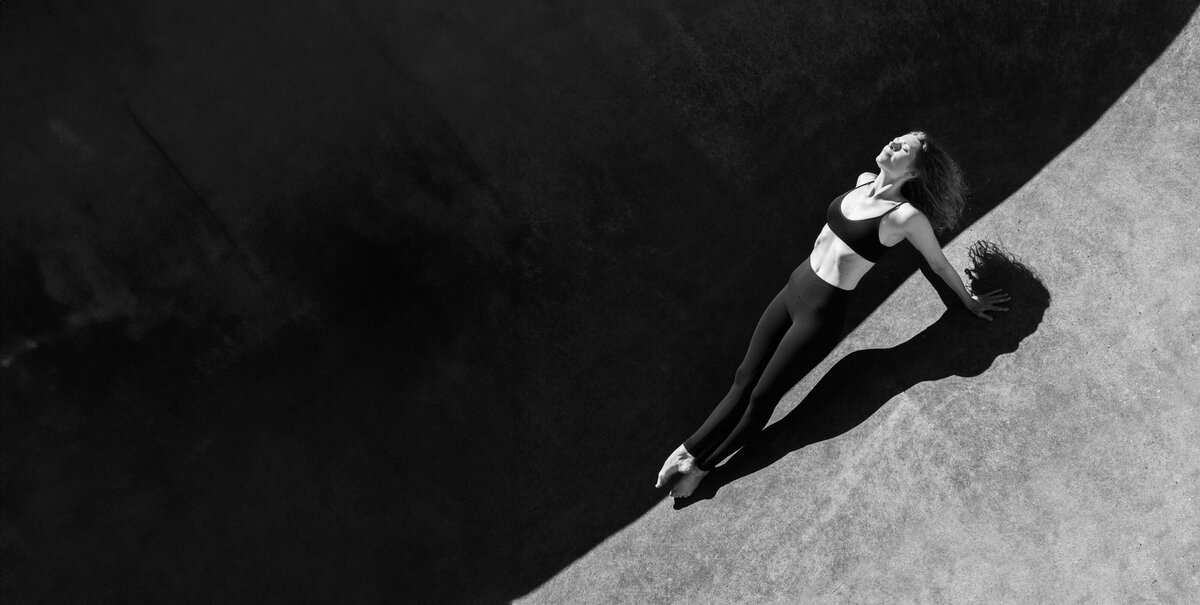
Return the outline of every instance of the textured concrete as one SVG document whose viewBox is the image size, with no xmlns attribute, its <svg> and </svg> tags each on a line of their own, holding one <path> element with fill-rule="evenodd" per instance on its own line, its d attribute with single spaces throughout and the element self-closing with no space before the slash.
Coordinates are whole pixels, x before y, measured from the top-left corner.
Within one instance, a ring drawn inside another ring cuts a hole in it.
<svg viewBox="0 0 1200 605">
<path fill-rule="evenodd" d="M 944 307 L 922 274 L 909 279 L 782 403 L 760 444 L 734 456 L 701 487 L 697 502 L 680 508 L 667 499 L 519 603 L 998 602 L 1193 602 L 1200 597 L 1200 349 L 1200 185 L 1200 19 L 1194 19 L 1177 40 L 1093 127 L 1027 184 L 946 246 L 948 258 L 959 267 L 971 266 L 966 251 L 977 240 L 994 241 L 1025 261 L 1051 295 L 1039 326 L 984 368 L 958 368 L 953 359 L 1000 338 L 1041 302 L 1028 281 L 1014 285 L 1013 315 L 999 314 L 995 326 L 964 317 L 950 332 L 938 328 Z M 861 405 L 877 391 L 852 381 L 912 381 L 911 353 L 954 369 L 865 404 L 878 409 L 842 435 L 822 432 L 823 407 Z M 1020 153 L 1022 140 L 996 141 L 995 154 Z M 657 466 L 648 460 L 642 478 L 651 482 Z"/>
<path fill-rule="evenodd" d="M 0 602 L 505 602 L 546 585 L 542 598 L 685 599 L 682 580 L 701 578 L 698 597 L 856 585 L 910 597 L 935 584 L 964 591 L 993 579 L 980 564 L 938 584 L 963 561 L 1018 565 L 1039 531 L 1067 535 L 1043 577 L 1012 580 L 1026 591 L 1090 581 L 1075 568 L 1122 570 L 1118 550 L 1136 519 L 1193 520 L 1184 514 L 1137 517 L 1142 492 L 1104 494 L 1149 444 L 1139 427 L 1167 412 L 1183 387 L 1162 378 L 1160 406 L 1140 410 L 1142 377 L 1194 360 L 1167 339 L 1187 336 L 1183 314 L 1170 332 L 1123 341 L 1129 316 L 1151 325 L 1191 307 L 1122 309 L 1121 283 L 1140 293 L 1186 290 L 1189 249 L 1133 245 L 1160 227 L 1167 242 L 1187 242 L 1190 214 L 1162 204 L 1186 203 L 1190 145 L 1191 30 L 1173 47 L 1197 0 L 975 1 L 843 2 L 371 2 L 195 3 L 2 0 L 0 10 Z M 807 251 L 829 198 L 848 187 L 883 141 L 916 125 L 950 141 L 976 189 L 962 232 L 945 237 L 958 263 L 973 238 L 992 238 L 1043 277 L 988 252 L 979 279 L 1004 281 L 1028 306 L 962 340 L 962 317 L 940 314 L 909 247 L 893 252 L 856 294 L 844 352 L 875 349 L 832 368 L 805 415 L 729 468 L 698 505 L 668 512 L 650 482 L 659 462 L 703 417 L 729 380 L 760 310 Z M 1179 527 L 1165 539 L 1180 542 L 1156 586 L 1178 581 L 1191 535 Z M 995 430 L 1032 417 L 1064 440 L 1045 444 L 1043 431 Z M 1105 502 L 1057 527 L 1054 513 L 1078 503 Z M 960 535 L 1002 548 L 962 557 Z M 586 554 L 626 545 L 615 569 Z M 1009 489 L 1031 482 L 1070 478 L 1058 491 Z M 1060 499 L 1023 509 L 1006 500 L 1050 493 Z M 1087 147 L 1105 123 L 1126 137 Z M 914 561 L 909 593 L 897 559 Z M 719 545 L 751 556 L 724 564 Z M 1148 356 L 1124 354 L 1140 341 Z"/>
</svg>

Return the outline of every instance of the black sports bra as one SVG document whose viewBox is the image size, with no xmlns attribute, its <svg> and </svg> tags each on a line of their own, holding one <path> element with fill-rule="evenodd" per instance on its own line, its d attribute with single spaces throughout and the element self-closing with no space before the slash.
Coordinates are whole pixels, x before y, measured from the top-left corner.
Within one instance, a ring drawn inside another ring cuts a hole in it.
<svg viewBox="0 0 1200 605">
<path fill-rule="evenodd" d="M 854 251 L 868 261 L 877 262 L 889 248 L 881 243 L 879 237 L 879 226 L 883 218 L 889 214 L 905 202 L 900 202 L 882 214 L 874 217 L 856 220 L 847 218 L 841 210 L 841 203 L 845 197 L 852 189 L 835 198 L 828 208 L 827 213 L 827 223 L 832 231 Z"/>
</svg>

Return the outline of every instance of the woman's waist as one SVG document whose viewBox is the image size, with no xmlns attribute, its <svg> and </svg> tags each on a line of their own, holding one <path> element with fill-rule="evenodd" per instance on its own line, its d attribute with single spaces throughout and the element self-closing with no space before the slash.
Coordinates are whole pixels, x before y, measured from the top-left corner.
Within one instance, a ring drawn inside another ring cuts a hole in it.
<svg viewBox="0 0 1200 605">
<path fill-rule="evenodd" d="M 814 252 L 797 270 L 807 266 L 814 274 L 834 287 L 848 291 L 853 290 L 864 275 L 875 265 L 852 252 L 843 255 L 830 250 L 825 254 L 818 254 Z"/>
<path fill-rule="evenodd" d="M 786 289 L 789 293 L 817 312 L 823 314 L 843 311 L 850 294 L 850 290 L 841 288 L 819 277 L 807 261 L 798 266 L 789 277 Z"/>
</svg>

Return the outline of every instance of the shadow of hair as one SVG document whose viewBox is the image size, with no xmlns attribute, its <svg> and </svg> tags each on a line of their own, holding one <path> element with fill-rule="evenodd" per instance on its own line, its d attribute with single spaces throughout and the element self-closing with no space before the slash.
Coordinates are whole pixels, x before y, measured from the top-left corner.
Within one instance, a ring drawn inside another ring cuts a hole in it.
<svg viewBox="0 0 1200 605">
<path fill-rule="evenodd" d="M 1007 312 L 994 313 L 994 321 L 988 322 L 968 313 L 950 289 L 926 267 L 922 269 L 948 307 L 932 325 L 902 344 L 890 348 L 857 350 L 839 360 L 788 415 L 768 427 L 711 474 L 690 499 L 676 501 L 676 509 L 713 496 L 720 487 L 769 466 L 791 452 L 812 444 L 842 435 L 862 423 L 894 397 L 921 382 L 934 381 L 952 376 L 975 377 L 986 371 L 999 356 L 1016 351 L 1023 339 L 1036 331 L 1051 301 L 1050 293 L 1035 271 L 1000 245 L 979 240 L 969 248 L 970 267 L 966 270 L 971 291 L 981 293 L 1000 288 L 1012 296 Z"/>
</svg>

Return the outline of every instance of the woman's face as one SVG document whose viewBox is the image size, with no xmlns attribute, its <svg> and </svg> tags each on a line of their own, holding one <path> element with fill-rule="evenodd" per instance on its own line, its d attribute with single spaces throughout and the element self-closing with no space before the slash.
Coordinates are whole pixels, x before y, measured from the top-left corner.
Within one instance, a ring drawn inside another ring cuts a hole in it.
<svg viewBox="0 0 1200 605">
<path fill-rule="evenodd" d="M 912 170 L 920 150 L 921 144 L 916 135 L 910 133 L 896 138 L 883 148 L 876 159 L 877 164 L 883 170 L 896 175 L 904 174 Z"/>
</svg>

